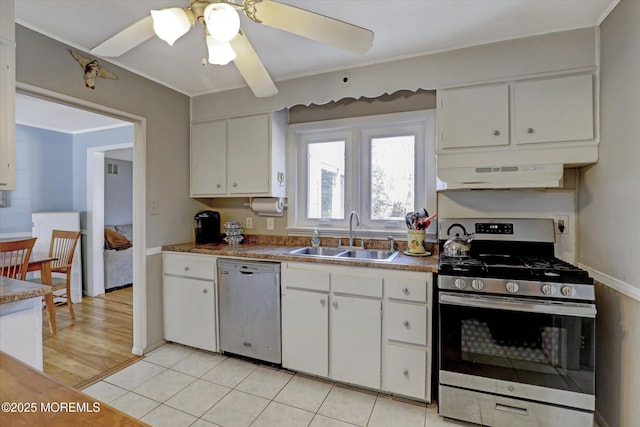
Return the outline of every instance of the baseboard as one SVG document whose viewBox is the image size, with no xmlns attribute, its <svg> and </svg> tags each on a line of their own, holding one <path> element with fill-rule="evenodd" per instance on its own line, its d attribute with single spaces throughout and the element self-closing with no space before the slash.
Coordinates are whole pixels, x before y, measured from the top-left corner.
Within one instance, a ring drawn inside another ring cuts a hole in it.
<svg viewBox="0 0 640 427">
<path fill-rule="evenodd" d="M 154 350 L 161 347 L 167 343 L 168 342 L 164 340 L 164 339 L 159 342 L 144 349 L 142 353 L 140 353 L 146 355 L 148 354 Z"/>
<path fill-rule="evenodd" d="M 594 280 L 636 301 L 640 302 L 640 289 L 613 277 L 605 273 L 601 272 L 583 264 L 577 265 L 587 271 Z"/>
</svg>

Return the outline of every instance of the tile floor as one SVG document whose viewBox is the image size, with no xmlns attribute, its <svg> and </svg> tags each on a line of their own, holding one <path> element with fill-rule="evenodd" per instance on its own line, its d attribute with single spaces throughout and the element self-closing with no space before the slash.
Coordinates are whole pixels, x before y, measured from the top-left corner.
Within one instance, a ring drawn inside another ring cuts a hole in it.
<svg viewBox="0 0 640 427">
<path fill-rule="evenodd" d="M 471 424 L 455 422 L 438 417 L 436 404 L 427 405 L 393 398 L 387 395 L 349 387 L 244 361 L 175 344 L 166 344 L 143 359 L 83 390 L 87 394 L 153 426 L 197 426 L 236 426 L 285 427 L 289 426 L 342 427 L 364 426 L 373 427 L 413 427 L 471 426 Z"/>
</svg>

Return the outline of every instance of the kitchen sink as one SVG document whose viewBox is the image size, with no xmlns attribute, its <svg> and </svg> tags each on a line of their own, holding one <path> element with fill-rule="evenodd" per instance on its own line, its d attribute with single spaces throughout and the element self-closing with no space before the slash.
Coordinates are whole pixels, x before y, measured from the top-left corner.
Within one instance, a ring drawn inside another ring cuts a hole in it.
<svg viewBox="0 0 640 427">
<path fill-rule="evenodd" d="M 304 247 L 287 252 L 290 255 L 316 256 L 320 256 L 331 257 L 336 256 L 347 251 L 343 248 L 339 248 L 327 247 L 317 246 L 319 247 Z"/>
<path fill-rule="evenodd" d="M 391 261 L 398 253 L 398 251 L 382 250 L 348 250 L 343 253 L 337 255 L 337 257 L 342 258 L 348 258 L 366 260 L 387 261 Z"/>
<path fill-rule="evenodd" d="M 376 250 L 372 249 L 368 250 L 362 249 L 354 249 L 327 247 L 303 247 L 287 252 L 288 255 L 294 255 L 314 257 L 326 257 L 340 259 L 367 260 L 374 261 L 391 261 L 398 253 L 398 251 L 382 250 Z"/>
</svg>

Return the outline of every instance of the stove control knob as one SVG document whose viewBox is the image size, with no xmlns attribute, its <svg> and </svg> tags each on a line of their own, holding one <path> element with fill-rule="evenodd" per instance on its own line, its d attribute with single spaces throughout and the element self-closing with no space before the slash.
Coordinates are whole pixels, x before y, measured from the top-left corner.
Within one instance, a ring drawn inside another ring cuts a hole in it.
<svg viewBox="0 0 640 427">
<path fill-rule="evenodd" d="M 454 286 L 458 289 L 462 289 L 466 288 L 467 284 L 465 280 L 463 279 L 455 279 Z"/>
<path fill-rule="evenodd" d="M 561 293 L 566 297 L 570 297 L 574 295 L 575 293 L 574 288 L 571 286 L 563 286 L 561 289 Z"/>
<path fill-rule="evenodd" d="M 517 293 L 519 290 L 519 285 L 515 282 L 507 282 L 505 287 L 508 292 L 511 293 Z"/>
<path fill-rule="evenodd" d="M 541 288 L 541 292 L 545 295 L 553 295 L 554 291 L 554 287 L 552 285 L 548 284 L 544 284 Z"/>
<path fill-rule="evenodd" d="M 478 291 L 483 289 L 485 285 L 483 281 L 478 279 L 474 279 L 473 281 L 472 279 L 471 285 L 473 289 Z"/>
</svg>

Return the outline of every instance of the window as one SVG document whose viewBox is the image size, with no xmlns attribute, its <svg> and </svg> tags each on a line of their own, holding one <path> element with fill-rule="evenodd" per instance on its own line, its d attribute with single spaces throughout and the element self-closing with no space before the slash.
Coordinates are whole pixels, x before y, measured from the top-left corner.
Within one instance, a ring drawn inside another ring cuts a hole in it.
<svg viewBox="0 0 640 427">
<path fill-rule="evenodd" d="M 341 235 L 348 227 L 350 212 L 355 210 L 360 214 L 361 226 L 357 236 L 404 233 L 406 229 L 404 219 L 405 213 L 425 207 L 435 210 L 435 173 L 434 110 L 421 111 L 344 119 L 291 125 L 289 143 L 291 179 L 289 187 L 289 229 L 303 231 L 316 227 L 333 230 L 335 235 Z"/>
</svg>

